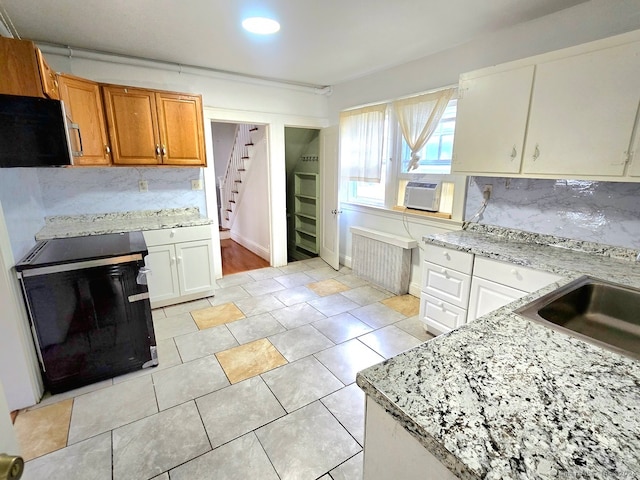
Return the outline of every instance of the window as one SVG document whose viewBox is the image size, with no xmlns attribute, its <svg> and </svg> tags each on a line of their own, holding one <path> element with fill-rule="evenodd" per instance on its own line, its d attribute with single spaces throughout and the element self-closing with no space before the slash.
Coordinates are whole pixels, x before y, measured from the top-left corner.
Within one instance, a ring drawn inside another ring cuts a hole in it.
<svg viewBox="0 0 640 480">
<path fill-rule="evenodd" d="M 348 131 L 343 128 L 343 118 L 341 117 L 340 151 L 348 202 L 371 205 L 391 207 L 403 204 L 403 194 L 406 183 L 411 180 L 424 181 L 444 181 L 442 175 L 448 175 L 451 170 L 457 99 L 453 98 L 440 107 L 441 116 L 426 143 L 417 153 L 419 160 L 416 168 L 410 170 L 409 167 L 412 157 L 411 149 L 403 137 L 402 130 L 393 108 L 388 108 L 384 117 L 383 142 L 375 141 L 376 153 L 381 152 L 381 169 L 380 180 L 372 179 L 357 179 L 350 175 L 353 166 L 345 167 L 345 155 L 351 160 L 359 156 L 353 152 L 359 150 L 361 156 L 365 153 L 370 156 L 371 144 L 357 137 L 357 130 Z"/>
<path fill-rule="evenodd" d="M 436 128 L 424 147 L 418 153 L 420 160 L 416 169 L 408 171 L 408 166 L 411 159 L 411 151 L 401 134 L 399 140 L 401 143 L 400 151 L 401 167 L 401 173 L 406 174 L 446 174 L 450 173 L 451 169 L 455 123 L 457 104 L 457 99 L 452 99 L 449 102 L 445 111 Z"/>
</svg>

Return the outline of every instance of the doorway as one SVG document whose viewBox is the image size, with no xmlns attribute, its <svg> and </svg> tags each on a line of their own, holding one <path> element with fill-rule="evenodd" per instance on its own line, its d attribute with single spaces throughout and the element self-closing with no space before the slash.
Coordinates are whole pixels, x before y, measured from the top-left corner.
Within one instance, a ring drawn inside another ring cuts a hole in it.
<svg viewBox="0 0 640 480">
<path fill-rule="evenodd" d="M 220 244 L 223 276 L 269 266 L 270 252 L 269 244 L 270 228 L 268 185 L 268 169 L 266 139 L 266 126 L 243 123 L 211 122 L 213 151 Z"/>
<path fill-rule="evenodd" d="M 319 256 L 320 220 L 319 144 L 320 130 L 307 128 L 285 127 L 286 198 L 287 220 L 287 256 L 289 262 L 311 258 Z"/>
</svg>

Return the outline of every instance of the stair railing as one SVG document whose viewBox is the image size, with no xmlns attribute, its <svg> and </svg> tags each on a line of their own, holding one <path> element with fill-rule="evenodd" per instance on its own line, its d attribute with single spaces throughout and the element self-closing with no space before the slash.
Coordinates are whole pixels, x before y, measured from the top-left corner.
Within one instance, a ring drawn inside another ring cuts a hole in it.
<svg viewBox="0 0 640 480">
<path fill-rule="evenodd" d="M 234 142 L 221 187 L 221 199 L 223 226 L 230 228 L 233 222 L 233 214 L 237 206 L 237 201 L 241 192 L 242 176 L 246 166 L 245 162 L 248 158 L 248 147 L 251 143 L 250 132 L 252 128 L 249 124 L 239 124 L 236 129 Z"/>
</svg>

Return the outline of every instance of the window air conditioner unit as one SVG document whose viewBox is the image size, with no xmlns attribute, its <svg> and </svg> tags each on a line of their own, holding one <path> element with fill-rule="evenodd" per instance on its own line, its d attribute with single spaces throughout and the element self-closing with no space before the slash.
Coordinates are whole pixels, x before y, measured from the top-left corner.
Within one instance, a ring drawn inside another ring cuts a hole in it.
<svg viewBox="0 0 640 480">
<path fill-rule="evenodd" d="M 405 190 L 404 205 L 407 208 L 429 211 L 435 212 L 439 210 L 441 187 L 440 183 L 408 182 Z"/>
</svg>

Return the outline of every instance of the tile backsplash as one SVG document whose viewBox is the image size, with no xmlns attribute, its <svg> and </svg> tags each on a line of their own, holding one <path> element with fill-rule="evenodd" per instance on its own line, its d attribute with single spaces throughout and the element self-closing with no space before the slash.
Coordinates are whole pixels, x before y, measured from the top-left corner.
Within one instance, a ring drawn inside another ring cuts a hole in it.
<svg viewBox="0 0 640 480">
<path fill-rule="evenodd" d="M 469 220 L 478 210 L 483 201 L 482 192 L 484 185 L 493 185 L 493 191 L 487 208 L 477 221 L 482 224 L 494 225 L 528 231 L 637 249 L 640 249 L 640 183 L 605 182 L 574 180 L 512 179 L 490 177 L 470 177 L 464 219 Z"/>
<path fill-rule="evenodd" d="M 39 182 L 46 216 L 106 213 L 139 210 L 153 210 L 169 208 L 198 207 L 201 213 L 206 215 L 206 204 L 204 190 L 191 190 L 191 180 L 204 178 L 200 167 L 170 168 L 152 168 L 118 167 L 116 168 L 96 168 L 38 169 Z M 148 181 L 148 192 L 139 192 L 138 180 Z"/>
</svg>

